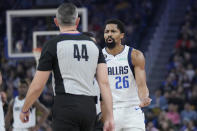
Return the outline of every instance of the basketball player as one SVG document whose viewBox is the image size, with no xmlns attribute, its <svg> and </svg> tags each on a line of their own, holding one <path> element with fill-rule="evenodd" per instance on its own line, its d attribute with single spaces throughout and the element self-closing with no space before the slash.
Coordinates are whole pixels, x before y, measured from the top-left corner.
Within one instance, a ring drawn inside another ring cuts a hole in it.
<svg viewBox="0 0 197 131">
<path fill-rule="evenodd" d="M 3 105 L 4 100 L 5 102 L 5 96 L 4 98 L 5 95 L 3 91 L 1 90 L 3 90 L 2 87 L 2 75 L 0 70 L 0 131 L 5 131 L 4 124 L 4 118 Z"/>
<path fill-rule="evenodd" d="M 25 103 L 20 114 L 20 118 L 22 122 L 27 122 L 29 115 L 29 109 L 36 99 L 39 97 L 50 74 L 52 71 L 53 79 L 54 98 L 53 113 L 53 120 L 52 125 L 53 131 L 91 131 L 93 130 L 96 117 L 96 112 L 95 103 L 96 103 L 94 90 L 93 86 L 93 82 L 95 74 L 100 88 L 103 101 L 105 105 L 105 110 L 107 113 L 104 125 L 104 131 L 113 131 L 114 127 L 112 105 L 112 97 L 109 85 L 107 74 L 107 66 L 102 52 L 89 37 L 79 32 L 77 29 L 79 22 L 78 14 L 76 6 L 70 3 L 64 3 L 59 6 L 57 10 L 56 17 L 54 20 L 57 26 L 59 27 L 61 34 L 49 41 L 45 44 L 42 50 L 41 55 L 36 73 L 27 94 Z"/>
<path fill-rule="evenodd" d="M 5 118 L 6 128 L 7 129 L 11 128 L 10 127 L 10 123 L 12 120 L 13 118 L 13 131 L 38 131 L 40 127 L 47 118 L 49 113 L 48 109 L 38 101 L 35 101 L 35 102 L 30 110 L 29 115 L 30 113 L 29 120 L 27 123 L 22 123 L 20 119 L 20 113 L 22 109 L 22 107 L 25 101 L 25 97 L 28 89 L 28 85 L 27 81 L 23 80 L 20 80 L 19 86 L 18 89 L 18 93 L 19 95 L 15 98 L 11 100 L 8 109 L 8 111 Z M 36 111 L 42 113 L 42 116 L 36 124 Z"/>
<path fill-rule="evenodd" d="M 112 92 L 113 102 L 113 109 L 115 124 L 115 131 L 145 131 L 144 116 L 143 112 L 142 112 L 141 108 L 149 105 L 151 101 L 149 97 L 149 91 L 146 84 L 145 69 L 145 59 L 143 55 L 140 51 L 128 46 L 122 44 L 122 40 L 125 32 L 123 23 L 120 20 L 114 19 L 107 21 L 105 26 L 104 33 L 104 37 L 106 44 L 106 48 L 102 49 L 108 68 L 108 76 Z"/>
</svg>

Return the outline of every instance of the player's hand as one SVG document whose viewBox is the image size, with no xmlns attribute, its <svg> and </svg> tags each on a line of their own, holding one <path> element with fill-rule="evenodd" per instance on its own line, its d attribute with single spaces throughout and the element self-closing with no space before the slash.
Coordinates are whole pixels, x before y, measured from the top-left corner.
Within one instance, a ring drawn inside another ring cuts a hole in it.
<svg viewBox="0 0 197 131">
<path fill-rule="evenodd" d="M 105 120 L 104 124 L 103 131 L 115 131 L 114 128 L 114 120 L 112 119 L 108 120 Z"/>
<path fill-rule="evenodd" d="M 20 115 L 20 119 L 23 123 L 27 123 L 29 120 L 29 116 L 30 112 L 28 111 L 27 113 L 21 112 Z"/>
<path fill-rule="evenodd" d="M 141 99 L 141 103 L 140 103 L 139 107 L 145 107 L 149 105 L 151 103 L 152 99 L 148 97 Z"/>
</svg>

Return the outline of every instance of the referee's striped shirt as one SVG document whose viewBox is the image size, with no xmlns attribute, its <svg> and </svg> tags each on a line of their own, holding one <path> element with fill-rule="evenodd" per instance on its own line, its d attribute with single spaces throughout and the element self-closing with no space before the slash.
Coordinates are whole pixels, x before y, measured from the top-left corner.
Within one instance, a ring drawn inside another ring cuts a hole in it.
<svg viewBox="0 0 197 131">
<path fill-rule="evenodd" d="M 53 79 L 52 79 L 54 94 L 55 95 L 59 93 L 68 93 L 78 95 L 84 95 L 91 96 L 95 95 L 94 91 L 93 82 L 96 71 L 97 65 L 100 63 L 105 63 L 105 60 L 101 49 L 87 36 L 81 33 L 71 34 L 65 33 L 57 36 L 46 43 L 45 44 L 42 50 L 42 51 L 37 70 L 42 71 L 52 71 Z"/>
</svg>

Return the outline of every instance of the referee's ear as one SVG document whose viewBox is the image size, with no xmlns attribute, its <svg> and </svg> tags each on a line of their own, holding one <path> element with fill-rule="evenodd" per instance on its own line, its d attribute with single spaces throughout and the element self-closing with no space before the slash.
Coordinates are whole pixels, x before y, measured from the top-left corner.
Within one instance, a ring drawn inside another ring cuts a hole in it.
<svg viewBox="0 0 197 131">
<path fill-rule="evenodd" d="M 55 24 L 58 28 L 59 26 L 59 25 L 56 17 L 55 16 L 54 21 Z"/>
<path fill-rule="evenodd" d="M 78 26 L 80 21 L 80 17 L 79 16 L 76 20 L 76 30 Z"/>
</svg>

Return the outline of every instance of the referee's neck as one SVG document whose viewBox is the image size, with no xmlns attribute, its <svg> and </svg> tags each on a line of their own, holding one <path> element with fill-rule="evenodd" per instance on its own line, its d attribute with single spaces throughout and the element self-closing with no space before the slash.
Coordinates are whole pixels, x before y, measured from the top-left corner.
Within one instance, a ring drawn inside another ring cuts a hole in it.
<svg viewBox="0 0 197 131">
<path fill-rule="evenodd" d="M 79 33 L 79 32 L 76 27 L 77 26 L 64 26 L 60 27 L 60 32 L 63 33 Z"/>
</svg>

